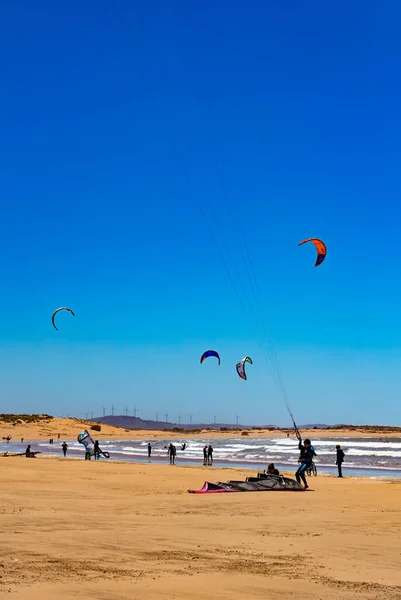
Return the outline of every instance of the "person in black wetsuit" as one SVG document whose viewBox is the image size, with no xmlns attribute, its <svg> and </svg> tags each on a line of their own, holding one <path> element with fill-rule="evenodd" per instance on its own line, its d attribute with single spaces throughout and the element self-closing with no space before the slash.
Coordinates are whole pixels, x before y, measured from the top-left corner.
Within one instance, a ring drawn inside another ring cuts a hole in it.
<svg viewBox="0 0 401 600">
<path fill-rule="evenodd" d="M 66 442 L 63 442 L 62 447 L 62 449 L 64 457 L 66 457 L 67 451 L 68 446 Z"/>
<path fill-rule="evenodd" d="M 152 447 L 150 443 L 148 443 L 148 456 L 150 459 L 151 455 Z"/>
<path fill-rule="evenodd" d="M 212 465 L 213 463 L 213 448 L 210 443 L 207 451 L 208 465 Z"/>
<path fill-rule="evenodd" d="M 173 446 L 172 442 L 169 447 L 169 450 L 170 464 L 175 464 L 176 448 L 174 444 Z"/>
<path fill-rule="evenodd" d="M 94 445 L 94 454 L 95 460 L 99 460 L 100 456 L 99 440 L 95 440 Z"/>
<path fill-rule="evenodd" d="M 340 445 L 336 445 L 336 450 L 337 454 L 336 459 L 336 464 L 338 468 L 338 477 L 342 478 L 343 477 L 342 470 L 342 464 L 344 461 L 344 453 Z"/>
<path fill-rule="evenodd" d="M 203 449 L 204 465 L 207 465 L 208 453 L 208 449 L 206 444 Z"/>
<path fill-rule="evenodd" d="M 301 484 L 301 480 L 304 484 L 304 488 L 307 489 L 309 487 L 306 481 L 305 475 L 305 471 L 310 467 L 312 462 L 315 455 L 315 451 L 309 439 L 305 439 L 304 444 L 303 458 L 299 458 L 297 462 L 301 463 L 296 473 L 296 479 L 299 484 Z"/>
</svg>

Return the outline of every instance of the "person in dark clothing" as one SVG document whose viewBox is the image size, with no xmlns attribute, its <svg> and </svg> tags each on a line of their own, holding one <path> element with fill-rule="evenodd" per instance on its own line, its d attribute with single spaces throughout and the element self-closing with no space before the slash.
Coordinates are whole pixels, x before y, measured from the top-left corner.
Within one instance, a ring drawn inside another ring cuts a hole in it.
<svg viewBox="0 0 401 600">
<path fill-rule="evenodd" d="M 97 440 L 95 440 L 94 445 L 94 454 L 95 460 L 99 460 L 100 456 L 100 452 L 99 441 Z"/>
<path fill-rule="evenodd" d="M 344 453 L 340 445 L 336 445 L 336 450 L 337 454 L 336 459 L 336 464 L 338 468 L 338 477 L 342 478 L 343 477 L 342 470 L 342 464 L 344 461 Z"/>
<path fill-rule="evenodd" d="M 66 442 L 63 442 L 62 447 L 62 449 L 64 457 L 66 456 L 67 452 L 67 450 L 68 446 Z"/>
<path fill-rule="evenodd" d="M 208 464 L 208 465 L 212 465 L 213 463 L 213 448 L 210 443 L 207 450 Z"/>
<path fill-rule="evenodd" d="M 208 448 L 206 444 L 203 449 L 204 463 L 202 464 L 207 465 L 208 455 Z"/>
<path fill-rule="evenodd" d="M 26 457 L 30 457 L 31 451 L 31 445 L 28 445 L 25 452 Z"/>
<path fill-rule="evenodd" d="M 175 464 L 176 448 L 173 444 L 170 444 L 169 449 L 170 464 Z"/>
<path fill-rule="evenodd" d="M 304 488 L 307 489 L 309 487 L 306 481 L 305 475 L 305 471 L 310 467 L 312 462 L 315 455 L 315 451 L 309 439 L 305 439 L 304 444 L 303 459 L 299 458 L 297 462 L 301 463 L 296 473 L 296 479 L 299 484 L 301 484 L 301 480 L 304 484 Z"/>
<path fill-rule="evenodd" d="M 273 463 L 272 463 L 268 465 L 268 471 L 267 469 L 268 474 L 272 474 L 278 476 L 280 474 L 278 469 L 276 469 Z"/>
<path fill-rule="evenodd" d="M 148 456 L 150 459 L 151 455 L 152 447 L 150 443 L 148 443 Z"/>
</svg>

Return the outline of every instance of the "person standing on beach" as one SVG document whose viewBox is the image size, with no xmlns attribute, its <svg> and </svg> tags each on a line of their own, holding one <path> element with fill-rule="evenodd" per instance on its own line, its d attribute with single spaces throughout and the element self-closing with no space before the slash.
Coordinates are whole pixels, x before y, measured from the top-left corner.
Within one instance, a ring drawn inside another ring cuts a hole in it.
<svg viewBox="0 0 401 600">
<path fill-rule="evenodd" d="M 150 443 L 148 443 L 148 456 L 150 459 L 151 455 L 152 447 Z"/>
<path fill-rule="evenodd" d="M 209 444 L 207 452 L 208 461 L 208 465 L 213 465 L 213 447 Z"/>
<path fill-rule="evenodd" d="M 176 447 L 171 443 L 169 447 L 169 450 L 170 464 L 172 464 L 174 465 L 175 463 Z"/>
<path fill-rule="evenodd" d="M 94 445 L 94 454 L 95 460 L 99 460 L 100 456 L 99 440 L 95 440 Z"/>
<path fill-rule="evenodd" d="M 64 457 L 66 457 L 67 451 L 68 446 L 66 442 L 63 442 L 62 447 L 62 449 Z"/>
<path fill-rule="evenodd" d="M 28 445 L 25 452 L 26 457 L 30 457 L 31 451 L 31 445 Z"/>
<path fill-rule="evenodd" d="M 338 468 L 338 477 L 342 478 L 343 477 L 342 470 L 342 464 L 344 461 L 344 453 L 340 445 L 336 445 L 336 454 L 337 452 L 336 460 L 336 464 Z"/>
<path fill-rule="evenodd" d="M 204 465 L 207 465 L 208 457 L 208 448 L 206 444 L 203 449 Z"/>
<path fill-rule="evenodd" d="M 296 472 L 295 476 L 298 483 L 301 484 L 301 480 L 304 484 L 304 489 L 308 489 L 309 487 L 306 481 L 305 475 L 305 471 L 311 466 L 315 452 L 314 448 L 311 444 L 310 439 L 305 439 L 304 443 L 304 447 L 303 458 L 299 458 L 297 461 L 301 463 L 300 466 Z"/>
</svg>

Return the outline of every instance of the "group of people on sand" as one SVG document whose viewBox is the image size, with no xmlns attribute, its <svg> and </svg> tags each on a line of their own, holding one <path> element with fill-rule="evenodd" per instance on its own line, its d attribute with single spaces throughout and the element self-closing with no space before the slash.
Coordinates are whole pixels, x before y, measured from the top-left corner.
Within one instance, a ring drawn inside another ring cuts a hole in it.
<svg viewBox="0 0 401 600">
<path fill-rule="evenodd" d="M 95 439 L 94 445 L 93 452 L 95 460 L 99 460 L 101 452 L 99 445 L 99 441 Z M 36 453 L 31 451 L 31 445 L 29 444 L 25 451 L 25 457 L 31 458 L 35 457 Z M 64 458 L 66 457 L 68 448 L 68 444 L 64 441 L 61 446 Z M 86 447 L 85 454 L 85 460 L 91 460 L 91 449 Z"/>
<path fill-rule="evenodd" d="M 308 485 L 306 480 L 305 473 L 312 467 L 313 459 L 316 454 L 315 450 L 309 439 L 305 439 L 303 443 L 300 437 L 299 440 L 299 446 L 300 453 L 298 461 L 299 467 L 295 474 L 297 482 L 304 485 L 304 489 L 308 489 Z M 338 477 L 343 478 L 342 470 L 342 466 L 345 456 L 344 452 L 339 444 L 336 444 L 336 463 L 338 470 Z"/>
<path fill-rule="evenodd" d="M 176 446 L 172 443 L 171 443 L 167 446 L 166 444 L 163 449 L 167 449 L 167 456 L 168 454 L 170 460 L 170 464 L 175 464 L 175 459 L 177 454 L 177 450 Z M 152 450 L 152 446 L 150 442 L 149 442 L 147 446 L 148 458 L 149 459 L 151 458 Z M 185 450 L 187 446 L 187 442 L 183 442 L 181 445 L 181 451 Z"/>
<path fill-rule="evenodd" d="M 94 442 L 93 453 L 95 460 L 99 460 L 100 458 L 101 451 L 99 446 L 99 442 L 100 441 L 96 440 Z M 91 448 L 87 447 L 85 450 L 85 460 L 91 460 L 92 452 Z"/>
<path fill-rule="evenodd" d="M 309 488 L 306 479 L 306 474 L 311 468 L 313 463 L 313 459 L 316 455 L 314 447 L 311 443 L 310 439 L 306 439 L 302 442 L 300 435 L 298 447 L 300 452 L 298 460 L 299 466 L 295 474 L 297 482 L 301 485 L 303 484 L 304 490 Z M 213 446 L 209 443 L 204 446 L 203 451 L 203 462 L 204 466 L 213 465 Z M 336 463 L 338 470 L 338 477 L 343 478 L 342 467 L 345 456 L 344 452 L 338 443 L 336 446 Z M 170 464 L 174 465 L 177 452 L 176 447 L 172 442 L 167 448 L 167 452 L 170 460 Z M 101 451 L 99 445 L 99 441 L 95 439 L 93 453 L 96 461 L 100 458 Z M 280 476 L 279 471 L 272 462 L 268 466 L 267 473 L 271 475 Z M 27 458 L 34 458 L 36 453 L 31 451 L 31 445 L 29 444 L 26 449 L 25 454 Z M 65 458 L 67 454 L 68 444 L 64 441 L 61 446 Z M 91 460 L 91 449 L 87 448 L 85 454 L 85 460 Z M 151 457 L 152 446 L 148 442 L 148 457 Z M 185 450 L 186 443 L 182 443 L 181 450 Z"/>
<path fill-rule="evenodd" d="M 213 447 L 210 445 L 212 444 L 208 444 L 204 446 L 203 451 L 204 463 L 203 461 L 204 466 L 209 465 L 210 467 L 213 463 Z"/>
</svg>

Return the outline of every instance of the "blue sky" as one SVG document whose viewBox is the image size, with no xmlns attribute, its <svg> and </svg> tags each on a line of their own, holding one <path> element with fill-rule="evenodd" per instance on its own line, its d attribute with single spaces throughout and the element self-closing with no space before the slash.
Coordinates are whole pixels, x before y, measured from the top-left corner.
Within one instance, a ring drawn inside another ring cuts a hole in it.
<svg viewBox="0 0 401 600">
<path fill-rule="evenodd" d="M 0 151 L 2 272 L 0 302 L 0 408 L 2 412 L 48 412 L 55 415 L 98 415 L 113 404 L 117 413 L 127 406 L 146 419 L 168 412 L 170 421 L 193 413 L 193 421 L 236 422 L 289 424 L 283 401 L 259 348 L 265 339 L 239 240 L 248 248 L 267 325 L 269 348 L 273 339 L 293 412 L 299 422 L 401 423 L 399 414 L 401 343 L 400 226 L 401 158 L 400 3 L 260 1 L 218 0 L 207 3 L 161 0 L 148 3 L 92 1 L 62 5 L 47 0 L 3 2 L 0 24 L 0 82 Z M 313 246 L 296 246 L 301 239 L 314 236 L 324 239 L 329 250 L 325 264 L 315 270 Z M 246 383 L 237 378 L 234 364 L 247 354 L 255 360 Z M 201 353 L 210 347 L 219 350 L 223 364 L 198 364 Z M 77 315 L 58 314 L 59 333 L 51 327 L 51 312 L 59 306 L 70 306 Z M 218 253 L 221 253 L 248 315 L 240 304 Z"/>
</svg>

